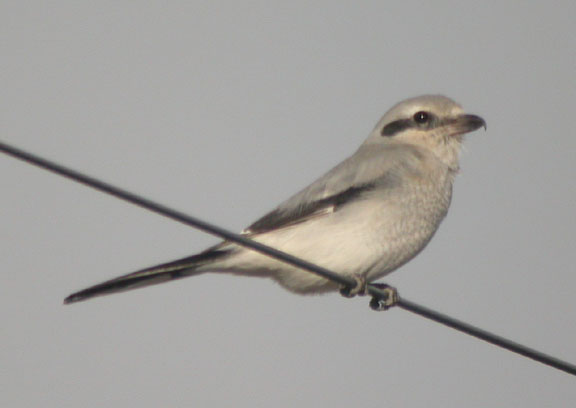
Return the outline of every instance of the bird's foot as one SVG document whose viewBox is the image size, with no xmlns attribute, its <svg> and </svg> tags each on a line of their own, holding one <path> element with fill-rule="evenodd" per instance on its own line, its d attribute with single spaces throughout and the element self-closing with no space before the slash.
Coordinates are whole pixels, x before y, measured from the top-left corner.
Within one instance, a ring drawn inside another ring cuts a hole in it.
<svg viewBox="0 0 576 408">
<path fill-rule="evenodd" d="M 389 309 L 397 304 L 399 300 L 399 296 L 397 291 L 395 288 L 383 283 L 374 283 L 371 285 L 379 289 L 387 294 L 385 298 L 378 296 L 373 296 L 369 304 L 372 309 L 376 311 L 384 311 Z"/>
<path fill-rule="evenodd" d="M 367 283 L 365 277 L 353 276 L 351 278 L 355 281 L 353 286 L 343 286 L 340 290 L 340 294 L 345 297 L 350 298 L 354 297 L 357 295 L 365 295 L 367 292 Z"/>
</svg>

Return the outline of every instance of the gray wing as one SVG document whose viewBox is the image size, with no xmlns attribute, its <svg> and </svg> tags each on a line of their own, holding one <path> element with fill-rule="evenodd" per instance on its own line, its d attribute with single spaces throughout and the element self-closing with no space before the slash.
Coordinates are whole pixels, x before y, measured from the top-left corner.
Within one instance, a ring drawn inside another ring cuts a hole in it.
<svg viewBox="0 0 576 408">
<path fill-rule="evenodd" d="M 291 226 L 305 221 L 315 217 L 321 216 L 335 212 L 344 205 L 356 200 L 360 199 L 363 193 L 370 191 L 374 188 L 374 184 L 366 184 L 364 185 L 350 187 L 343 191 L 328 197 L 309 202 L 304 202 L 297 206 L 290 209 L 277 208 L 255 222 L 242 232 L 245 234 L 257 234 Z"/>
<path fill-rule="evenodd" d="M 377 188 L 382 189 L 391 188 L 401 182 L 400 175 L 405 164 L 414 160 L 406 160 L 407 156 L 416 159 L 417 152 L 412 152 L 410 147 L 386 146 L 362 146 L 355 154 L 341 163 L 310 185 L 246 228 L 242 233 L 247 235 L 264 233 L 273 230 L 292 226 L 315 217 L 326 216 L 355 201 L 363 199 L 368 192 Z"/>
</svg>

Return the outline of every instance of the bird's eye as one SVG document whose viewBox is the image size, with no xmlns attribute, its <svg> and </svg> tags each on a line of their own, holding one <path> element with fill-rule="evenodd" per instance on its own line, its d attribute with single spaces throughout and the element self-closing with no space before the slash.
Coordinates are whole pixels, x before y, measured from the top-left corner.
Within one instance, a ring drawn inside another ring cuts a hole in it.
<svg viewBox="0 0 576 408">
<path fill-rule="evenodd" d="M 419 124 L 423 124 L 427 123 L 430 119 L 430 115 L 426 112 L 424 111 L 420 111 L 416 113 L 415 113 L 413 117 L 414 121 Z"/>
</svg>

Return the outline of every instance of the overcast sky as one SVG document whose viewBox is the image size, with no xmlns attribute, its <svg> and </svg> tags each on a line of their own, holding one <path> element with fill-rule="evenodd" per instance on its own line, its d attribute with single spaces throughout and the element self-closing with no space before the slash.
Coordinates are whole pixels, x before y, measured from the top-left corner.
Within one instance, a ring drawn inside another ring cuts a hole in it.
<svg viewBox="0 0 576 408">
<path fill-rule="evenodd" d="M 233 230 L 242 228 L 353 152 L 385 111 L 401 99 L 426 93 L 444 93 L 487 121 L 489 129 L 468 135 L 449 215 L 424 253 L 386 279 L 407 298 L 576 364 L 576 238 L 576 114 L 576 7 L 573 2 L 492 2 L 330 1 L 48 2 L 0 1 L 0 139 Z M 70 292 L 115 276 L 202 250 L 217 239 L 5 156 L 0 156 L 2 283 L 0 287 L 0 405 L 4 407 L 250 407 L 261 406 L 288 407 L 567 407 L 576 405 L 576 378 L 398 309 L 378 314 L 368 309 L 368 299 L 347 300 L 336 294 L 300 298 L 265 280 L 207 275 L 68 306 L 60 304 Z"/>
</svg>

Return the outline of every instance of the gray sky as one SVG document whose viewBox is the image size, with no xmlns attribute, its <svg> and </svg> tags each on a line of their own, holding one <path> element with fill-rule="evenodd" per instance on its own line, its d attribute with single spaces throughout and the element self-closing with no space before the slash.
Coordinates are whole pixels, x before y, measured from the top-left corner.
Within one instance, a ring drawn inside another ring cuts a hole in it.
<svg viewBox="0 0 576 408">
<path fill-rule="evenodd" d="M 574 2 L 394 2 L 136 2 L 0 2 L 0 53 L 2 60 L 0 111 L 1 139 L 231 229 L 239 230 L 354 151 L 385 110 L 401 99 L 425 93 L 444 93 L 486 119 L 489 131 L 469 135 L 450 213 L 432 243 L 419 257 L 388 277 L 404 297 L 576 363 L 575 259 L 576 147 L 576 35 Z M 264 280 L 208 275 L 65 307 L 60 304 L 65 294 L 114 276 L 199 251 L 217 239 L 6 157 L 0 157 L 2 283 L 1 287 L 0 405 L 8 407 L 196 406 L 467 407 L 505 406 L 566 407 L 576 404 L 575 378 L 400 310 L 374 314 L 367 306 L 368 299 L 346 300 L 337 295 L 299 298 Z"/>
</svg>

